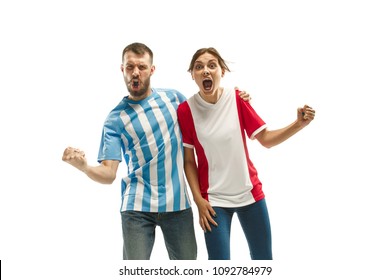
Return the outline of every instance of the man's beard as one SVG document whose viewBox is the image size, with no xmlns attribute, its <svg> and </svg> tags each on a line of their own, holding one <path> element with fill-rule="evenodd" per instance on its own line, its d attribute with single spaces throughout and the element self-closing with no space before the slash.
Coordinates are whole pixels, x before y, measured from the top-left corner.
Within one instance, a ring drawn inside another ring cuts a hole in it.
<svg viewBox="0 0 390 280">
<path fill-rule="evenodd" d="M 131 96 L 136 98 L 141 97 L 147 94 L 147 91 L 149 87 L 150 83 L 150 78 L 146 79 L 142 85 L 144 85 L 138 89 L 140 90 L 132 90 L 132 83 L 129 85 L 127 85 L 128 90 Z"/>
</svg>

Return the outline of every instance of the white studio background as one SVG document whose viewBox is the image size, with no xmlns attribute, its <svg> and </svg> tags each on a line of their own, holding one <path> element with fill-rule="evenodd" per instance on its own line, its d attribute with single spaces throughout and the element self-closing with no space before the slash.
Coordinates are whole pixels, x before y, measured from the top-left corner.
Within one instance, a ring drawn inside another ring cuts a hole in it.
<svg viewBox="0 0 390 280">
<path fill-rule="evenodd" d="M 200 47 L 215 46 L 234 70 L 223 79 L 224 86 L 238 86 L 251 94 L 253 105 L 271 128 L 279 128 L 292 122 L 296 116 L 296 108 L 308 104 L 316 109 L 317 115 L 312 124 L 280 146 L 267 150 L 254 142 L 249 143 L 250 153 L 263 182 L 272 225 L 275 274 L 274 279 L 330 279 L 348 279 L 358 276 L 375 279 L 386 279 L 390 251 L 388 215 L 390 208 L 388 203 L 389 171 L 388 96 L 390 92 L 390 23 L 388 1 L 221 1 L 42 1 L 19 1 L 0 2 L 1 51 L 0 56 L 1 127 L 0 254 L 3 275 L 8 279 L 67 279 L 71 276 L 87 279 L 115 279 L 117 269 L 122 265 L 122 241 L 119 210 L 120 202 L 120 178 L 125 175 L 126 169 L 123 162 L 116 181 L 110 186 L 95 183 L 60 159 L 66 146 L 75 146 L 85 151 L 90 163 L 96 162 L 103 122 L 108 113 L 126 93 L 120 70 L 122 48 L 134 41 L 144 42 L 154 51 L 156 72 L 152 79 L 153 87 L 174 87 L 189 97 L 196 91 L 196 86 L 186 71 L 192 55 Z M 234 219 L 232 237 L 232 265 L 249 261 L 246 243 L 238 222 Z M 207 255 L 197 216 L 197 209 L 193 203 L 199 250 L 199 266 L 206 264 Z M 165 263 L 168 258 L 159 231 L 151 263 Z"/>
</svg>

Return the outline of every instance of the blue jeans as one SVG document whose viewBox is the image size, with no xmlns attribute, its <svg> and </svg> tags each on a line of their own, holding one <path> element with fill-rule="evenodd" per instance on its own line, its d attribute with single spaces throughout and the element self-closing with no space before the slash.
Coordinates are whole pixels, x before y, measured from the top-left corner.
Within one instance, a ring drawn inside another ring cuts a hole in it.
<svg viewBox="0 0 390 280">
<path fill-rule="evenodd" d="M 124 244 L 123 249 L 123 260 L 149 260 L 151 255 L 155 239 L 155 232 L 156 226 L 160 226 L 162 231 L 169 258 L 172 260 L 195 260 L 197 256 L 197 246 L 195 236 L 193 218 L 193 213 L 191 208 L 181 211 L 161 213 L 154 213 L 134 211 L 121 212 L 122 224 L 122 231 Z"/>
<path fill-rule="evenodd" d="M 205 234 L 205 238 L 209 259 L 210 260 L 230 260 L 230 241 L 231 225 L 233 214 L 237 213 L 238 218 L 247 240 L 252 260 L 272 260 L 271 231 L 269 217 L 265 199 L 259 201 L 247 206 L 234 208 L 214 207 L 213 208 L 217 214 L 216 218 L 214 218 L 218 225 L 217 227 L 212 225 L 212 232 L 207 231 Z"/>
</svg>

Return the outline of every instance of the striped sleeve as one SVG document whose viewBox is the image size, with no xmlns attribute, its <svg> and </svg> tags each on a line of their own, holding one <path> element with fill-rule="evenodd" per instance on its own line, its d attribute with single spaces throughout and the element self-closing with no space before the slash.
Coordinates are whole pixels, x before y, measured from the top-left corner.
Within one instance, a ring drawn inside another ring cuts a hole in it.
<svg viewBox="0 0 390 280">
<path fill-rule="evenodd" d="M 118 114 L 116 111 L 112 111 L 108 116 L 105 121 L 101 137 L 100 148 L 99 147 L 98 159 L 97 159 L 99 163 L 105 160 L 115 160 L 122 161 L 121 142 L 121 136 L 120 129 L 121 125 L 118 121 Z"/>
</svg>

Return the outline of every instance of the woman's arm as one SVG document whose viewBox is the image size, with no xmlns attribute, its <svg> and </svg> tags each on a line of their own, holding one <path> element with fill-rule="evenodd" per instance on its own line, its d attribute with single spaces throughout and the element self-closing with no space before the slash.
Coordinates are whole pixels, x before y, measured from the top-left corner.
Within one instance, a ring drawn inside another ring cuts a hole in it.
<svg viewBox="0 0 390 280">
<path fill-rule="evenodd" d="M 302 108 L 297 108 L 297 118 L 294 122 L 287 126 L 283 128 L 275 130 L 268 130 L 267 128 L 259 132 L 255 137 L 265 148 L 270 148 L 279 144 L 290 138 L 290 137 L 294 135 L 309 124 L 313 120 L 315 115 L 315 111 L 309 106 L 306 105 Z"/>
<path fill-rule="evenodd" d="M 184 147 L 184 169 L 188 183 L 190 187 L 193 197 L 198 209 L 199 215 L 199 222 L 204 232 L 205 230 L 211 231 L 210 222 L 217 227 L 217 224 L 211 216 L 215 216 L 215 212 L 207 200 L 204 199 L 201 195 L 199 183 L 198 179 L 198 175 L 197 164 L 196 165 L 194 150 L 190 148 Z"/>
</svg>

